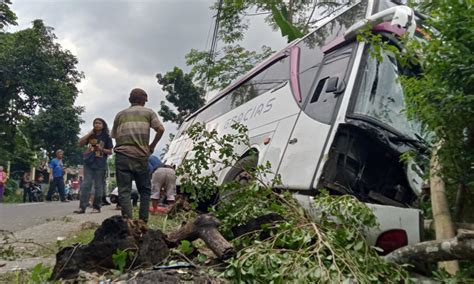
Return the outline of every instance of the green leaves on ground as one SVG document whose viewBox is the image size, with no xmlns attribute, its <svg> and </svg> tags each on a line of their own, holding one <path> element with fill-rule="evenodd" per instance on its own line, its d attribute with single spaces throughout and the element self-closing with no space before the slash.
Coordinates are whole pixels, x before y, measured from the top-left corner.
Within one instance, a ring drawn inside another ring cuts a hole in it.
<svg viewBox="0 0 474 284">
<path fill-rule="evenodd" d="M 317 216 L 310 217 L 296 201 L 289 192 L 276 192 L 271 188 L 280 181 L 265 182 L 270 173 L 271 165 L 267 164 L 245 168 L 243 172 L 247 178 L 244 184 L 232 182 L 219 186 L 217 177 L 221 169 L 237 166 L 242 151 L 250 147 L 245 126 L 235 123 L 227 134 L 220 135 L 214 130 L 206 130 L 202 124 L 196 124 L 190 127 L 187 133 L 194 143 L 194 147 L 178 170 L 182 182 L 181 186 L 197 200 L 204 200 L 211 194 L 219 193 L 220 201 L 213 209 L 214 214 L 221 220 L 220 230 L 228 240 L 234 238 L 232 229 L 258 217 L 272 213 L 282 216 L 284 220 L 263 225 L 257 231 L 248 233 L 233 240 L 234 246 L 240 250 L 235 257 L 229 260 L 225 269 L 221 276 L 235 282 L 288 283 L 311 283 L 340 282 L 352 280 L 362 283 L 382 281 L 398 282 L 408 278 L 406 271 L 398 265 L 388 263 L 379 257 L 375 249 L 365 243 L 365 233 L 368 228 L 376 226 L 376 220 L 371 209 L 351 196 L 329 196 L 324 190 L 315 200 L 313 209 Z"/>
<path fill-rule="evenodd" d="M 112 259 L 115 266 L 122 274 L 124 271 L 124 269 L 127 263 L 132 260 L 134 256 L 134 252 L 130 250 L 124 249 L 126 250 L 117 249 L 117 251 L 112 255 Z"/>
<path fill-rule="evenodd" d="M 34 266 L 31 272 L 31 282 L 36 283 L 45 283 L 48 281 L 51 276 L 52 272 L 52 268 L 48 266 L 44 266 L 42 263 L 38 263 L 38 264 Z"/>
<path fill-rule="evenodd" d="M 194 248 L 191 242 L 190 242 L 186 240 L 182 240 L 180 244 L 177 249 L 182 253 L 185 255 L 190 255 L 194 252 Z"/>
</svg>

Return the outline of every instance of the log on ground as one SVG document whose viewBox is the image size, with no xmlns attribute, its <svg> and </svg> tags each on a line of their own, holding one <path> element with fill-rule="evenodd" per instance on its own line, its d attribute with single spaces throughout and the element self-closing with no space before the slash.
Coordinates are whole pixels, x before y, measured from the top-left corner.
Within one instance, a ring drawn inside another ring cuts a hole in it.
<svg viewBox="0 0 474 284">
<path fill-rule="evenodd" d="M 186 224 L 176 231 L 170 234 L 167 241 L 177 247 L 182 240 L 193 241 L 199 238 L 202 239 L 218 258 L 223 259 L 227 259 L 233 256 L 235 253 L 233 246 L 224 238 L 218 230 L 219 222 L 217 218 L 209 214 L 205 214 L 199 216 L 193 221 Z"/>
</svg>

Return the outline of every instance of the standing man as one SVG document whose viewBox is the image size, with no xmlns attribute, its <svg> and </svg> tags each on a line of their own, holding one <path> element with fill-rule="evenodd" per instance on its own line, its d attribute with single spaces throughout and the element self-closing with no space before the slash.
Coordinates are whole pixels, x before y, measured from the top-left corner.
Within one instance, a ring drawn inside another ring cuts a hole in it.
<svg viewBox="0 0 474 284">
<path fill-rule="evenodd" d="M 118 188 L 119 200 L 121 207 L 122 217 L 127 218 L 132 218 L 131 194 L 132 186 L 132 180 L 135 180 L 140 198 L 139 219 L 148 222 L 148 210 L 150 201 L 151 189 L 150 175 L 148 169 L 148 157 L 153 153 L 156 146 L 164 132 L 164 128 L 155 111 L 144 107 L 147 100 L 147 95 L 145 91 L 136 87 L 131 91 L 129 99 L 131 106 L 118 113 L 115 117 L 111 135 L 116 141 L 115 152 L 116 176 Z M 149 144 L 150 136 L 150 127 L 156 131 L 155 136 L 151 144 Z"/>
<path fill-rule="evenodd" d="M 49 166 L 52 171 L 50 178 L 50 186 L 47 194 L 46 201 L 51 201 L 52 195 L 57 188 L 60 198 L 61 202 L 70 202 L 66 199 L 64 190 L 65 186 L 63 177 L 65 172 L 64 173 L 64 168 L 62 159 L 65 151 L 60 150 L 56 150 L 56 158 L 51 160 Z"/>
</svg>

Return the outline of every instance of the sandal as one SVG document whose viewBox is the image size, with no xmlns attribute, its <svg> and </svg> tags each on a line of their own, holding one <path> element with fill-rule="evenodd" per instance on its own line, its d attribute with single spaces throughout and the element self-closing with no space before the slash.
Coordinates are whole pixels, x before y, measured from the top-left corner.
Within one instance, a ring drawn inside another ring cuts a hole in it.
<svg viewBox="0 0 474 284">
<path fill-rule="evenodd" d="M 73 211 L 73 213 L 78 214 L 84 214 L 85 212 L 85 210 L 81 209 Z"/>
<path fill-rule="evenodd" d="M 101 209 L 93 209 L 91 212 L 91 214 L 98 213 L 102 212 L 99 210 Z"/>
</svg>

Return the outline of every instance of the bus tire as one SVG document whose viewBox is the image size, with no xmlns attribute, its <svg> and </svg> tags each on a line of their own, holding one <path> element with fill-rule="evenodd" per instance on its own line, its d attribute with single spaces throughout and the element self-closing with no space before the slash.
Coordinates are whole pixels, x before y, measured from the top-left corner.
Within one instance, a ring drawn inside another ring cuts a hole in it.
<svg viewBox="0 0 474 284">
<path fill-rule="evenodd" d="M 251 177 L 249 173 L 244 168 L 256 168 L 258 161 L 257 155 L 248 155 L 241 158 L 233 167 L 227 174 L 222 182 L 225 183 L 236 182 L 242 185 L 244 185 L 248 183 Z M 220 192 L 216 199 L 220 202 L 225 202 L 223 203 L 229 202 L 232 198 L 234 191 L 227 191 L 225 192 Z"/>
<path fill-rule="evenodd" d="M 233 182 L 237 182 L 243 184 L 249 183 L 248 182 L 250 178 L 250 174 L 244 169 L 247 168 L 253 168 L 257 167 L 258 159 L 256 155 L 249 155 L 240 159 L 230 170 L 227 174 L 223 181 L 224 183 Z"/>
</svg>

